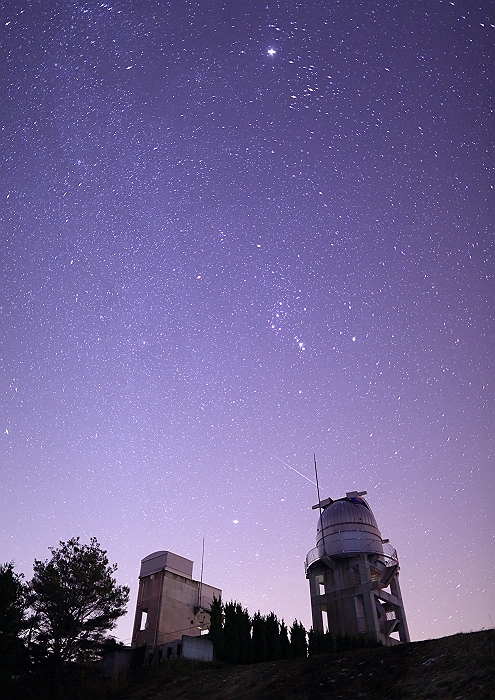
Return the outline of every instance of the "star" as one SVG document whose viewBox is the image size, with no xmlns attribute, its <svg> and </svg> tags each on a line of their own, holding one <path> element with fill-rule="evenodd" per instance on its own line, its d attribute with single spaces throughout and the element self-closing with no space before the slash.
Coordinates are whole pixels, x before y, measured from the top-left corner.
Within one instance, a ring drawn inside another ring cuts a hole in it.
<svg viewBox="0 0 495 700">
<path fill-rule="evenodd" d="M 270 48 L 271 49 L 268 49 L 267 53 L 269 54 L 267 55 L 274 56 L 276 54 L 276 50 L 272 48 Z"/>
</svg>

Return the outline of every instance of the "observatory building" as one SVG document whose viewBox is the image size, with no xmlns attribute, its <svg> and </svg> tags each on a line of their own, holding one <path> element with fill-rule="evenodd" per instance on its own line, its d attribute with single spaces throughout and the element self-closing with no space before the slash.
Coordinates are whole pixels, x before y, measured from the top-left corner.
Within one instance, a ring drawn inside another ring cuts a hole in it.
<svg viewBox="0 0 495 700">
<path fill-rule="evenodd" d="M 199 637 L 209 629 L 211 603 L 214 597 L 221 598 L 221 590 L 192 579 L 193 561 L 167 551 L 159 551 L 146 556 L 141 562 L 137 603 L 132 639 L 132 647 L 147 647 L 151 654 L 156 647 L 160 659 L 164 651 L 169 655 L 177 653 L 176 645 L 186 638 Z"/>
<path fill-rule="evenodd" d="M 306 559 L 306 576 L 309 580 L 312 611 L 313 629 L 320 632 L 328 631 L 333 635 L 365 635 L 388 646 L 410 641 L 399 583 L 399 564 L 396 551 L 382 538 L 372 511 L 364 498 L 365 492 L 348 492 L 345 498 L 334 500 L 328 497 L 312 508 L 321 510 L 317 528 L 316 548 L 309 552 Z"/>
</svg>

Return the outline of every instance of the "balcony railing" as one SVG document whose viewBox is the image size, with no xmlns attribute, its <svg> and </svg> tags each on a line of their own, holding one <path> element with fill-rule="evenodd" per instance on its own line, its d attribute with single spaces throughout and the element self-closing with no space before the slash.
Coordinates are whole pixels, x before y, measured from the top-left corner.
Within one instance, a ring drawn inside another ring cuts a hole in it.
<svg viewBox="0 0 495 700">
<path fill-rule="evenodd" d="M 394 566 L 399 564 L 397 553 L 395 549 L 388 543 L 383 543 L 383 554 L 371 551 L 366 551 L 362 546 L 367 542 L 360 539 L 356 539 L 355 550 L 352 546 L 352 540 L 346 540 L 345 545 L 340 552 L 336 551 L 330 556 L 340 558 L 344 557 L 355 556 L 361 553 L 377 554 L 379 559 L 388 567 Z M 323 546 L 313 548 L 308 553 L 305 560 L 305 571 L 316 561 L 322 558 L 323 554 Z M 375 545 L 377 540 L 369 540 Z"/>
</svg>

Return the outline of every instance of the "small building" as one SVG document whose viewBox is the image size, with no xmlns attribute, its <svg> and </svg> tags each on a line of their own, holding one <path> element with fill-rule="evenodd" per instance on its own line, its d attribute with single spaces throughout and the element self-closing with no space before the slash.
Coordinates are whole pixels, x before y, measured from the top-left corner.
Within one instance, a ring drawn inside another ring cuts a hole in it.
<svg viewBox="0 0 495 700">
<path fill-rule="evenodd" d="M 328 498 L 312 507 L 321 511 L 317 529 L 316 548 L 309 552 L 306 559 L 306 576 L 309 580 L 313 625 L 314 630 L 320 632 L 328 631 L 333 635 L 351 636 L 362 635 L 388 646 L 410 641 L 399 583 L 399 564 L 397 553 L 387 540 L 383 540 L 368 502 L 363 497 L 367 493 L 363 492 L 348 492 L 345 497 L 335 500 Z"/>
<path fill-rule="evenodd" d="M 169 644 L 181 644 L 183 636 L 190 638 L 206 634 L 209 628 L 211 606 L 213 599 L 221 597 L 221 590 L 192 578 L 193 561 L 168 551 L 159 551 L 146 556 L 141 563 L 136 611 L 132 639 L 132 647 L 146 646 L 149 651 L 148 656 L 167 658 Z M 175 651 L 175 656 L 185 657 L 185 653 Z M 174 656 L 173 650 L 168 657 Z M 162 654 L 157 653 L 161 648 Z"/>
<path fill-rule="evenodd" d="M 104 677 L 113 677 L 117 676 L 132 666 L 132 660 L 134 651 L 131 647 L 125 646 L 118 646 L 113 650 L 106 653 L 102 659 L 101 672 Z"/>
<path fill-rule="evenodd" d="M 211 641 L 204 636 L 194 636 L 182 635 L 181 639 L 178 639 L 163 645 L 157 646 L 157 661 L 165 660 L 178 659 L 181 658 L 209 662 L 213 661 L 213 645 Z"/>
</svg>

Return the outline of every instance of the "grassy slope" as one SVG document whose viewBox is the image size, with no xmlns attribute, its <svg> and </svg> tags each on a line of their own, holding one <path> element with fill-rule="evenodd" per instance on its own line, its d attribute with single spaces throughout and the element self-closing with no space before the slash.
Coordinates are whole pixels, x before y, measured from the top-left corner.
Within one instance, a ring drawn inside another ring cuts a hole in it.
<svg viewBox="0 0 495 700">
<path fill-rule="evenodd" d="M 316 656 L 305 659 L 232 667 L 221 665 L 197 665 L 185 662 L 167 663 L 148 671 L 147 676 L 133 691 L 119 696 L 128 700 L 249 700 L 261 699 L 280 700 L 358 699 L 376 700 L 495 700 L 495 630 L 488 630 L 387 648 L 370 649 L 338 654 Z"/>
</svg>

